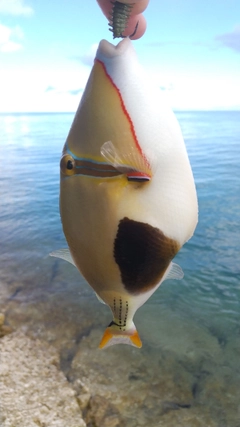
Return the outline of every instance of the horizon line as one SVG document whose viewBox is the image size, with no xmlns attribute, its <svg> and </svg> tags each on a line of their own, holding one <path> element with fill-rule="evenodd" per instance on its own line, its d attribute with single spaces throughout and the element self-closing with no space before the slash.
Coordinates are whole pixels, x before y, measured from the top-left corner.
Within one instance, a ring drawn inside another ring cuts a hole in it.
<svg viewBox="0 0 240 427">
<path fill-rule="evenodd" d="M 0 115 L 6 115 L 29 114 L 27 115 L 34 114 L 75 114 L 76 110 L 74 111 L 0 111 Z M 238 108 L 225 109 L 225 108 L 205 109 L 185 109 L 175 108 L 177 109 L 171 108 L 175 112 L 240 112 L 240 107 L 236 107 Z"/>
</svg>

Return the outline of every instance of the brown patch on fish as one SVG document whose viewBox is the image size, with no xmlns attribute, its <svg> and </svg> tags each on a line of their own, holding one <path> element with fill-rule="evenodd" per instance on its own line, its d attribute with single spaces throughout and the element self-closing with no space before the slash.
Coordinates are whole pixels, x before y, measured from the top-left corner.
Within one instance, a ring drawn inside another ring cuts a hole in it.
<svg viewBox="0 0 240 427">
<path fill-rule="evenodd" d="M 127 291 L 132 294 L 139 294 L 150 290 L 159 283 L 172 259 L 180 249 L 179 243 L 173 239 L 169 238 L 160 230 L 146 223 L 135 221 L 125 217 L 119 223 L 117 235 L 114 244 L 114 254 L 115 260 L 119 267 L 123 284 Z"/>
</svg>

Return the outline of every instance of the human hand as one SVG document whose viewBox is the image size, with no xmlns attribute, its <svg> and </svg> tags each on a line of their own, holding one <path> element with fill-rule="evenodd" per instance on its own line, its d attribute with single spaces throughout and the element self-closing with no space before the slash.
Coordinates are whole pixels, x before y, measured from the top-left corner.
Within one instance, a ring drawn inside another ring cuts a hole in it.
<svg viewBox="0 0 240 427">
<path fill-rule="evenodd" d="M 139 39 L 145 33 L 146 27 L 146 21 L 142 13 L 146 8 L 150 0 L 120 0 L 121 3 L 126 4 L 133 4 L 131 11 L 130 17 L 129 17 L 126 30 L 123 33 L 124 36 L 131 36 L 131 39 Z M 113 2 L 110 0 L 97 0 L 98 3 L 105 16 L 110 20 L 111 14 L 113 7 Z M 137 25 L 137 29 L 135 35 L 134 32 Z M 132 37 L 131 34 L 134 34 Z"/>
</svg>

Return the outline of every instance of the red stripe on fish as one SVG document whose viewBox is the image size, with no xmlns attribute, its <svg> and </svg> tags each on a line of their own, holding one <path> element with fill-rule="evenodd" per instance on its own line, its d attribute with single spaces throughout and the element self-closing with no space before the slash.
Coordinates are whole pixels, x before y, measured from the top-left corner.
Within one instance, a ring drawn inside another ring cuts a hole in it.
<svg viewBox="0 0 240 427">
<path fill-rule="evenodd" d="M 104 71 L 106 76 L 110 81 L 114 88 L 115 88 L 120 100 L 120 102 L 123 112 L 127 119 L 129 123 L 131 132 L 135 143 L 137 148 L 145 162 L 146 162 L 147 167 L 150 168 L 150 167 L 149 163 L 144 154 L 140 145 L 139 144 L 135 131 L 133 123 L 131 118 L 127 110 L 122 97 L 119 89 L 113 81 L 110 75 L 109 75 L 103 62 L 98 59 L 95 59 L 95 61 L 99 63 L 102 67 Z"/>
</svg>

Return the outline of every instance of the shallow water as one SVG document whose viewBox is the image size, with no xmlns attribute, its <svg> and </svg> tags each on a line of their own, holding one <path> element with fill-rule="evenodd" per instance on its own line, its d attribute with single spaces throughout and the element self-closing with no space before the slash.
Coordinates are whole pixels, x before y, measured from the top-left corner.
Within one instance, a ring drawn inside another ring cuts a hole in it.
<svg viewBox="0 0 240 427">
<path fill-rule="evenodd" d="M 143 341 L 143 350 L 133 352 L 129 347 L 109 349 L 101 357 L 96 349 L 102 333 L 111 316 L 107 308 L 99 304 L 92 291 L 74 268 L 62 261 L 48 257 L 49 252 L 66 246 L 61 226 L 58 208 L 59 180 L 59 160 L 64 142 L 73 118 L 73 114 L 30 114 L 0 115 L 0 234 L 1 238 L 0 255 L 0 281 L 8 288 L 7 305 L 8 322 L 15 326 L 20 326 L 58 346 L 61 352 L 63 368 L 75 378 L 78 374 L 78 353 L 81 349 L 86 369 L 90 369 L 98 354 L 98 366 L 94 372 L 104 369 L 107 357 L 114 366 L 120 356 L 125 373 L 134 368 L 127 359 L 133 353 L 138 370 L 143 365 L 148 367 L 148 375 L 136 375 L 138 383 L 131 387 L 136 391 L 143 386 L 142 405 L 137 404 L 128 390 L 129 384 L 120 387 L 121 379 L 116 369 L 114 377 L 123 393 L 129 393 L 129 402 L 134 401 L 133 411 L 122 403 L 129 426 L 148 425 L 155 427 L 162 425 L 204 425 L 227 427 L 239 427 L 240 411 L 240 393 L 237 386 L 240 382 L 240 271 L 239 265 L 240 241 L 240 194 L 239 190 L 240 176 L 239 160 L 240 156 L 240 112 L 178 112 L 177 116 L 182 128 L 196 183 L 199 201 L 199 223 L 193 238 L 185 245 L 175 259 L 183 268 L 185 275 L 182 281 L 166 281 L 136 315 L 135 321 Z M 165 386 L 169 393 L 175 387 L 179 394 L 170 398 L 172 405 L 163 407 L 157 403 L 157 385 L 153 391 L 153 379 L 158 384 L 163 375 L 167 373 Z M 179 390 L 179 380 L 174 380 L 171 387 L 168 382 L 171 375 L 174 379 L 181 370 L 186 391 Z M 138 414 L 137 425 L 129 419 L 135 420 L 134 411 Z M 110 376 L 107 385 L 111 386 L 113 381 Z M 185 405 L 180 395 L 185 393 Z M 187 391 L 188 387 L 192 394 L 190 399 Z M 89 355 L 84 360 L 84 351 Z M 103 385 L 100 381 L 98 392 Z"/>
</svg>

